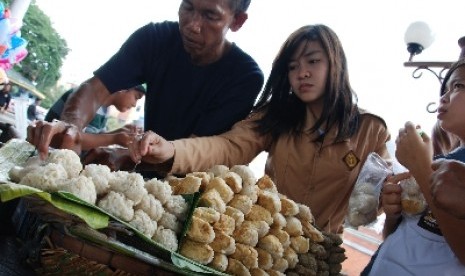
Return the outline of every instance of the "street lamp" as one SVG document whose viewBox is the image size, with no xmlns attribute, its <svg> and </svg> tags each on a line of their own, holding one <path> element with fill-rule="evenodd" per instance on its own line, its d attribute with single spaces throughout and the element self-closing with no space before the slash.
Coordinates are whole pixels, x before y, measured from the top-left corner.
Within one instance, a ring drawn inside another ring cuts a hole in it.
<svg viewBox="0 0 465 276">
<path fill-rule="evenodd" d="M 410 54 L 409 60 L 403 63 L 405 67 L 413 67 L 415 68 L 411 76 L 416 79 L 420 78 L 422 75 L 422 69 L 433 73 L 441 84 L 444 78 L 443 74 L 449 69 L 453 62 L 425 61 L 416 62 L 412 61 L 413 57 L 421 53 L 425 49 L 431 45 L 434 40 L 434 36 L 431 30 L 427 24 L 420 21 L 411 23 L 406 31 L 404 39 L 407 45 L 407 49 Z M 465 35 L 458 40 L 459 47 L 462 49 L 458 59 L 465 58 Z M 427 112 L 432 113 L 436 112 L 436 102 L 429 102 L 426 107 Z"/>
<path fill-rule="evenodd" d="M 434 74 L 441 84 L 444 77 L 443 76 L 444 72 L 451 67 L 452 62 L 424 61 L 416 62 L 412 61 L 414 56 L 420 54 L 423 50 L 427 48 L 433 43 L 434 39 L 434 35 L 429 26 L 424 22 L 418 21 L 410 24 L 406 31 L 404 39 L 407 45 L 407 49 L 410 54 L 409 60 L 403 63 L 405 67 L 412 67 L 416 68 L 412 73 L 412 77 L 416 79 L 422 77 L 422 70 L 427 70 Z M 463 36 L 461 48 L 465 47 L 465 38 Z M 459 44 L 460 46 L 460 39 Z"/>
</svg>

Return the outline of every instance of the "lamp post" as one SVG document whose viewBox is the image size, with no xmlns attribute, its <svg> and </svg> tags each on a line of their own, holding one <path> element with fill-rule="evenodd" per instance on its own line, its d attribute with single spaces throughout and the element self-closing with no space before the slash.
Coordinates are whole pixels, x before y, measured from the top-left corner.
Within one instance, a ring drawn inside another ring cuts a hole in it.
<svg viewBox="0 0 465 276">
<path fill-rule="evenodd" d="M 465 58 L 465 36 L 461 37 L 458 41 L 459 46 L 461 49 L 460 56 L 459 54 L 459 59 Z"/>
<path fill-rule="evenodd" d="M 427 48 L 433 43 L 434 39 L 434 35 L 429 27 L 426 23 L 419 21 L 411 23 L 406 31 L 404 39 L 407 45 L 407 49 L 410 54 L 409 60 L 403 64 L 406 67 L 411 67 L 416 68 L 412 73 L 412 77 L 416 79 L 420 78 L 422 75 L 422 70 L 426 70 L 434 74 L 441 84 L 443 79 L 443 74 L 451 67 L 452 62 L 424 61 L 416 62 L 412 61 L 414 56 L 420 54 L 423 50 Z M 465 37 L 462 42 L 465 46 Z"/>
<path fill-rule="evenodd" d="M 433 73 L 441 85 L 444 78 L 444 74 L 451 66 L 453 62 L 425 61 L 414 62 L 412 60 L 414 56 L 420 54 L 425 49 L 431 45 L 434 40 L 434 36 L 428 25 L 423 22 L 419 21 L 411 24 L 408 27 L 404 38 L 407 45 L 407 49 L 410 54 L 409 60 L 403 63 L 405 67 L 411 67 L 415 68 L 411 76 L 416 79 L 420 78 L 422 75 L 422 69 Z M 465 58 L 465 35 L 458 40 L 458 44 L 461 49 L 459 59 Z M 436 113 L 435 102 L 429 102 L 426 107 L 427 112 L 432 113 Z"/>
</svg>

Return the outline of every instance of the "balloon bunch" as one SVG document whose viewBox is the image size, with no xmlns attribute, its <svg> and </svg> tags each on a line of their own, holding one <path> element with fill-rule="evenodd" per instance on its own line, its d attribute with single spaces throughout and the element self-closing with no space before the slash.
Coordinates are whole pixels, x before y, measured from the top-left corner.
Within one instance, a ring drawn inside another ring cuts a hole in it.
<svg viewBox="0 0 465 276">
<path fill-rule="evenodd" d="M 4 4 L 0 0 L 0 68 L 6 70 L 11 69 L 13 65 L 20 62 L 27 56 L 28 52 L 26 48 L 28 42 L 23 38 L 21 37 L 20 30 L 21 25 L 23 21 L 11 17 L 10 9 L 5 8 Z"/>
</svg>

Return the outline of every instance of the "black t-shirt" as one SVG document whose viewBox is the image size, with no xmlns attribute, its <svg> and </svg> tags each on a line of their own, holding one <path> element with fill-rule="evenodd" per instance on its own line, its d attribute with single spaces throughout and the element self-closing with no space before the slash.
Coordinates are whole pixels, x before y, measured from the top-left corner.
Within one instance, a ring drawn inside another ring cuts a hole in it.
<svg viewBox="0 0 465 276">
<path fill-rule="evenodd" d="M 206 66 L 197 66 L 191 63 L 190 57 L 184 50 L 177 22 L 163 22 L 161 23 L 150 23 L 135 31 L 112 58 L 94 73 L 104 84 L 110 92 L 114 92 L 143 83 L 147 83 L 147 91 L 145 101 L 145 130 L 152 130 L 170 140 L 188 137 L 192 135 L 203 136 L 218 134 L 230 129 L 234 123 L 246 117 L 249 113 L 262 86 L 264 79 L 263 74 L 256 62 L 247 54 L 234 44 L 230 51 L 218 61 Z"/>
</svg>

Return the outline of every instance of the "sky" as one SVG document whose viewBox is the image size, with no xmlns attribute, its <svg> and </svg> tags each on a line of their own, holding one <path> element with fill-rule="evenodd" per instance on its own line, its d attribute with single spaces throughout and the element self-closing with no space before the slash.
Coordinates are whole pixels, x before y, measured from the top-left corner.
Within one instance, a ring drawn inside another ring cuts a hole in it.
<svg viewBox="0 0 465 276">
<path fill-rule="evenodd" d="M 464 21 L 465 1 L 457 0 L 432 1 L 428 0 L 326 0 L 322 1 L 302 0 L 253 0 L 248 11 L 249 19 L 238 32 L 228 34 L 228 38 L 254 57 L 267 77 L 273 60 L 281 45 L 290 33 L 301 26 L 311 24 L 325 24 L 337 33 L 343 45 L 347 58 L 351 83 L 358 96 L 359 106 L 384 118 L 395 141 L 399 128 L 408 120 L 420 125 L 428 134 L 435 121 L 437 116 L 426 112 L 426 104 L 437 101 L 440 85 L 436 77 L 426 70 L 418 80 L 412 77 L 413 68 L 406 68 L 403 64 L 409 57 L 404 40 L 405 29 L 414 21 L 423 21 L 429 24 L 435 34 L 435 42 L 419 55 L 414 57 L 414 61 L 455 61 L 461 51 L 456 40 L 465 35 L 465 25 Z M 48 0 L 36 0 L 37 5 L 51 18 L 53 26 L 67 42 L 71 50 L 64 63 L 62 70 L 62 82 L 79 83 L 92 76 L 92 72 L 112 56 L 133 31 L 151 21 L 176 20 L 180 0 L 68 0 L 64 1 Z"/>
</svg>

